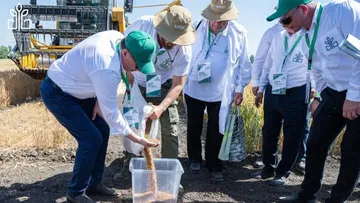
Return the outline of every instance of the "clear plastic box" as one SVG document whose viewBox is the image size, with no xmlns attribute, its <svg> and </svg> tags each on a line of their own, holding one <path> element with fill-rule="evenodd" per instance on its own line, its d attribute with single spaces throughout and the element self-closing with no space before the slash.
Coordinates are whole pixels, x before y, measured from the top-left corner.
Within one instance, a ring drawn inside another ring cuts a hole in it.
<svg viewBox="0 0 360 203">
<path fill-rule="evenodd" d="M 177 202 L 180 183 L 181 177 L 184 172 L 182 165 L 178 159 L 154 159 L 155 171 L 147 170 L 146 167 L 146 163 L 144 158 L 132 158 L 130 162 L 129 169 L 132 174 L 132 187 L 133 203 L 175 203 Z M 157 184 L 157 194 L 148 185 L 152 183 L 151 178 L 155 172 L 156 176 Z"/>
</svg>

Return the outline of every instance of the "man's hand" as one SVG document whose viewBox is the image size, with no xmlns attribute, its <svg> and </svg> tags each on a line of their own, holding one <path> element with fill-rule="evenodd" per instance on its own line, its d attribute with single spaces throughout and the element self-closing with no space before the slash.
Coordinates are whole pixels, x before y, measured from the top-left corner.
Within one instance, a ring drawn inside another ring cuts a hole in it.
<svg viewBox="0 0 360 203">
<path fill-rule="evenodd" d="M 153 104 L 153 110 L 149 117 L 152 121 L 153 120 L 159 119 L 162 114 L 165 110 L 164 108 L 159 105 L 160 106 L 154 106 Z"/>
<path fill-rule="evenodd" d="M 92 120 L 95 120 L 97 115 L 104 119 L 104 118 L 99 105 L 99 104 L 97 99 L 96 102 L 94 106 L 93 111 Z"/>
<path fill-rule="evenodd" d="M 310 100 L 311 98 L 312 100 L 315 96 L 316 91 L 315 88 L 311 88 Z"/>
<path fill-rule="evenodd" d="M 152 140 L 148 139 L 142 138 L 139 143 L 140 144 L 147 148 L 153 147 L 157 147 L 159 145 L 159 141 L 155 139 L 150 139 Z"/>
<path fill-rule="evenodd" d="M 258 92 L 255 99 L 255 105 L 258 109 L 260 107 L 263 101 L 263 93 L 262 92 Z"/>
<path fill-rule="evenodd" d="M 260 87 L 252 87 L 252 91 L 254 96 L 256 96 L 258 92 L 259 88 Z"/>
<path fill-rule="evenodd" d="M 317 108 L 320 103 L 319 101 L 315 100 L 313 100 L 310 106 L 311 115 L 313 115 Z"/>
<path fill-rule="evenodd" d="M 143 145 L 145 147 L 157 147 L 159 145 L 159 141 L 155 139 L 153 140 L 149 140 L 138 136 L 133 132 L 132 132 L 126 136 L 127 138 L 136 143 Z"/>
<path fill-rule="evenodd" d="M 243 94 L 241 93 L 235 92 L 234 97 L 234 102 L 236 106 L 237 104 L 237 106 L 241 104 L 243 100 Z"/>
<path fill-rule="evenodd" d="M 359 117 L 360 115 L 360 102 L 356 102 L 347 100 L 345 100 L 343 107 L 343 117 L 344 117 L 350 120 L 353 120 Z"/>
</svg>

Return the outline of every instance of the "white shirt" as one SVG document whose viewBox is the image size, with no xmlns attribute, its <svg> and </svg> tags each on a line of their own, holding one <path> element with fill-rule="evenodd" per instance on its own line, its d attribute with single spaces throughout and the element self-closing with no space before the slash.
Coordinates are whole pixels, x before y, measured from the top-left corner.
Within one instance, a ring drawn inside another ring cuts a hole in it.
<svg viewBox="0 0 360 203">
<path fill-rule="evenodd" d="M 246 30 L 240 25 L 235 22 L 237 21 L 229 21 L 228 25 L 221 34 L 217 34 L 221 36 L 218 41 L 209 52 L 208 60 L 211 62 L 211 84 L 199 84 L 197 65 L 205 63 L 205 55 L 209 48 L 208 36 L 209 24 L 209 20 L 202 19 L 200 25 L 198 21 L 193 24 L 194 28 L 198 27 L 196 33 L 197 39 L 193 45 L 193 55 L 191 68 L 187 83 L 184 88 L 184 93 L 196 99 L 209 102 L 223 101 L 224 94 L 227 91 L 233 91 L 228 88 L 235 84 L 235 92 L 243 93 L 244 87 L 250 82 L 251 76 L 251 64 L 248 56 L 247 45 L 247 39 Z M 234 63 L 228 63 L 233 60 Z M 231 84 L 226 87 L 225 84 Z M 212 34 L 212 38 L 216 37 Z M 229 44 L 230 41 L 234 43 Z"/>
<path fill-rule="evenodd" d="M 263 68 L 264 65 L 270 48 L 271 43 L 275 35 L 280 32 L 284 30 L 284 29 L 280 23 L 277 23 L 266 31 L 263 36 L 261 40 L 254 59 L 252 73 L 252 82 L 253 82 L 252 86 L 257 88 L 260 84 L 260 79 Z"/>
<path fill-rule="evenodd" d="M 48 71 L 48 76 L 61 88 L 63 92 L 67 93 L 79 99 L 84 99 L 96 97 L 99 103 L 101 111 L 105 120 L 112 130 L 112 134 L 128 135 L 132 132 L 126 121 L 122 116 L 119 110 L 118 104 L 117 89 L 121 79 L 120 69 L 122 66 L 120 55 L 116 52 L 116 41 L 124 37 L 120 32 L 114 31 L 105 31 L 93 35 L 83 41 L 67 52 L 64 56 L 53 63 Z"/>
<path fill-rule="evenodd" d="M 203 48 L 198 56 L 194 56 L 194 61 L 191 66 L 191 70 L 189 77 L 193 78 L 197 78 L 198 71 L 192 71 L 197 68 L 199 64 L 202 64 L 206 62 L 210 62 L 211 66 L 211 83 L 202 83 L 200 84 L 198 80 L 189 80 L 187 84 L 184 89 L 184 93 L 192 97 L 202 101 L 211 102 L 217 102 L 221 101 L 224 92 L 225 86 L 224 82 L 228 59 L 228 49 L 227 28 L 225 28 L 223 32 L 218 34 L 218 36 L 211 33 L 211 42 L 209 42 L 208 37 L 208 30 L 205 36 L 206 38 L 202 40 L 203 42 Z M 208 52 L 209 48 L 213 42 L 214 44 L 210 50 L 207 59 L 205 59 L 206 53 Z M 196 25 L 193 26 L 196 27 Z"/>
<path fill-rule="evenodd" d="M 171 68 L 165 65 L 167 60 L 169 60 L 169 56 L 164 48 L 160 49 L 158 43 L 156 57 L 153 60 L 155 64 L 156 73 L 161 75 L 161 84 L 165 83 L 167 80 L 172 79 L 173 75 L 178 76 L 184 76 L 188 74 L 190 65 L 191 57 L 191 46 L 175 46 L 170 50 L 168 51 L 173 61 Z M 124 35 L 127 36 L 130 32 L 135 30 L 139 30 L 143 31 L 147 33 L 157 42 L 158 42 L 157 38 L 157 33 L 153 25 L 154 16 L 143 16 L 133 22 L 130 26 L 125 29 Z M 145 87 L 146 85 L 146 75 L 138 71 L 133 73 L 134 77 L 137 81 L 139 85 Z"/>
<path fill-rule="evenodd" d="M 346 98 L 351 101 L 355 101 L 360 102 L 360 64 L 358 60 L 341 51 L 338 47 L 345 37 L 350 34 L 360 39 L 360 3 L 350 0 L 336 0 L 324 6 L 319 27 L 315 48 L 313 60 L 313 74 L 316 82 L 317 92 L 320 92 L 327 87 L 337 91 L 341 91 L 348 90 Z M 310 30 L 308 31 L 310 40 L 311 42 L 315 27 L 317 15 L 319 10 L 319 3 L 315 12 Z"/>
<path fill-rule="evenodd" d="M 288 34 L 286 30 L 284 30 L 277 34 L 276 34 L 271 44 L 267 58 L 261 75 L 259 92 L 263 92 L 268 84 L 273 85 L 273 77 L 275 73 L 285 73 L 287 76 L 287 80 L 286 85 L 287 89 L 295 87 L 299 87 L 305 85 L 307 81 L 308 48 L 305 40 L 303 36 L 301 36 L 301 32 L 296 33 L 291 36 Z M 282 67 L 283 62 L 286 55 L 285 51 L 285 47 L 284 42 L 286 36 L 288 39 L 288 48 L 287 53 L 289 53 L 292 48 L 299 37 L 302 37 L 300 41 L 293 51 L 287 58 L 284 66 Z"/>
</svg>

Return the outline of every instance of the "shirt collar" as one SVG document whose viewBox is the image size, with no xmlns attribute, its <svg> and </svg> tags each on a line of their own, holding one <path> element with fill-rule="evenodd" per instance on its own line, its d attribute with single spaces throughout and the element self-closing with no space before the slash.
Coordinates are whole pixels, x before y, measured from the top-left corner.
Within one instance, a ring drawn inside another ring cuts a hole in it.
<svg viewBox="0 0 360 203">
<path fill-rule="evenodd" d="M 310 29 L 314 26 L 316 25 L 317 21 L 317 16 L 319 12 L 320 7 L 320 3 L 317 3 L 317 4 L 314 14 L 312 21 L 312 24 Z"/>
</svg>

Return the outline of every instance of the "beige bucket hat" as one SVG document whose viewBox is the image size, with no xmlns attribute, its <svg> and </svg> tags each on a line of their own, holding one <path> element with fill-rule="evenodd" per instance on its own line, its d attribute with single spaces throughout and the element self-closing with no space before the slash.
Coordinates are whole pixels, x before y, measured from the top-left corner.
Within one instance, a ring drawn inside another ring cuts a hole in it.
<svg viewBox="0 0 360 203">
<path fill-rule="evenodd" d="M 206 19 L 209 20 L 223 21 L 226 20 L 234 20 L 238 18 L 239 14 L 238 10 L 235 6 L 232 0 L 211 0 L 211 2 L 209 6 L 203 10 L 201 15 Z"/>
<path fill-rule="evenodd" d="M 168 11 L 164 11 L 159 13 L 154 17 L 153 24 L 158 34 L 166 40 L 172 43 L 179 45 L 190 45 L 194 43 L 196 39 L 195 31 L 192 25 L 192 19 L 191 14 L 185 7 L 175 5 L 170 7 Z"/>
</svg>

